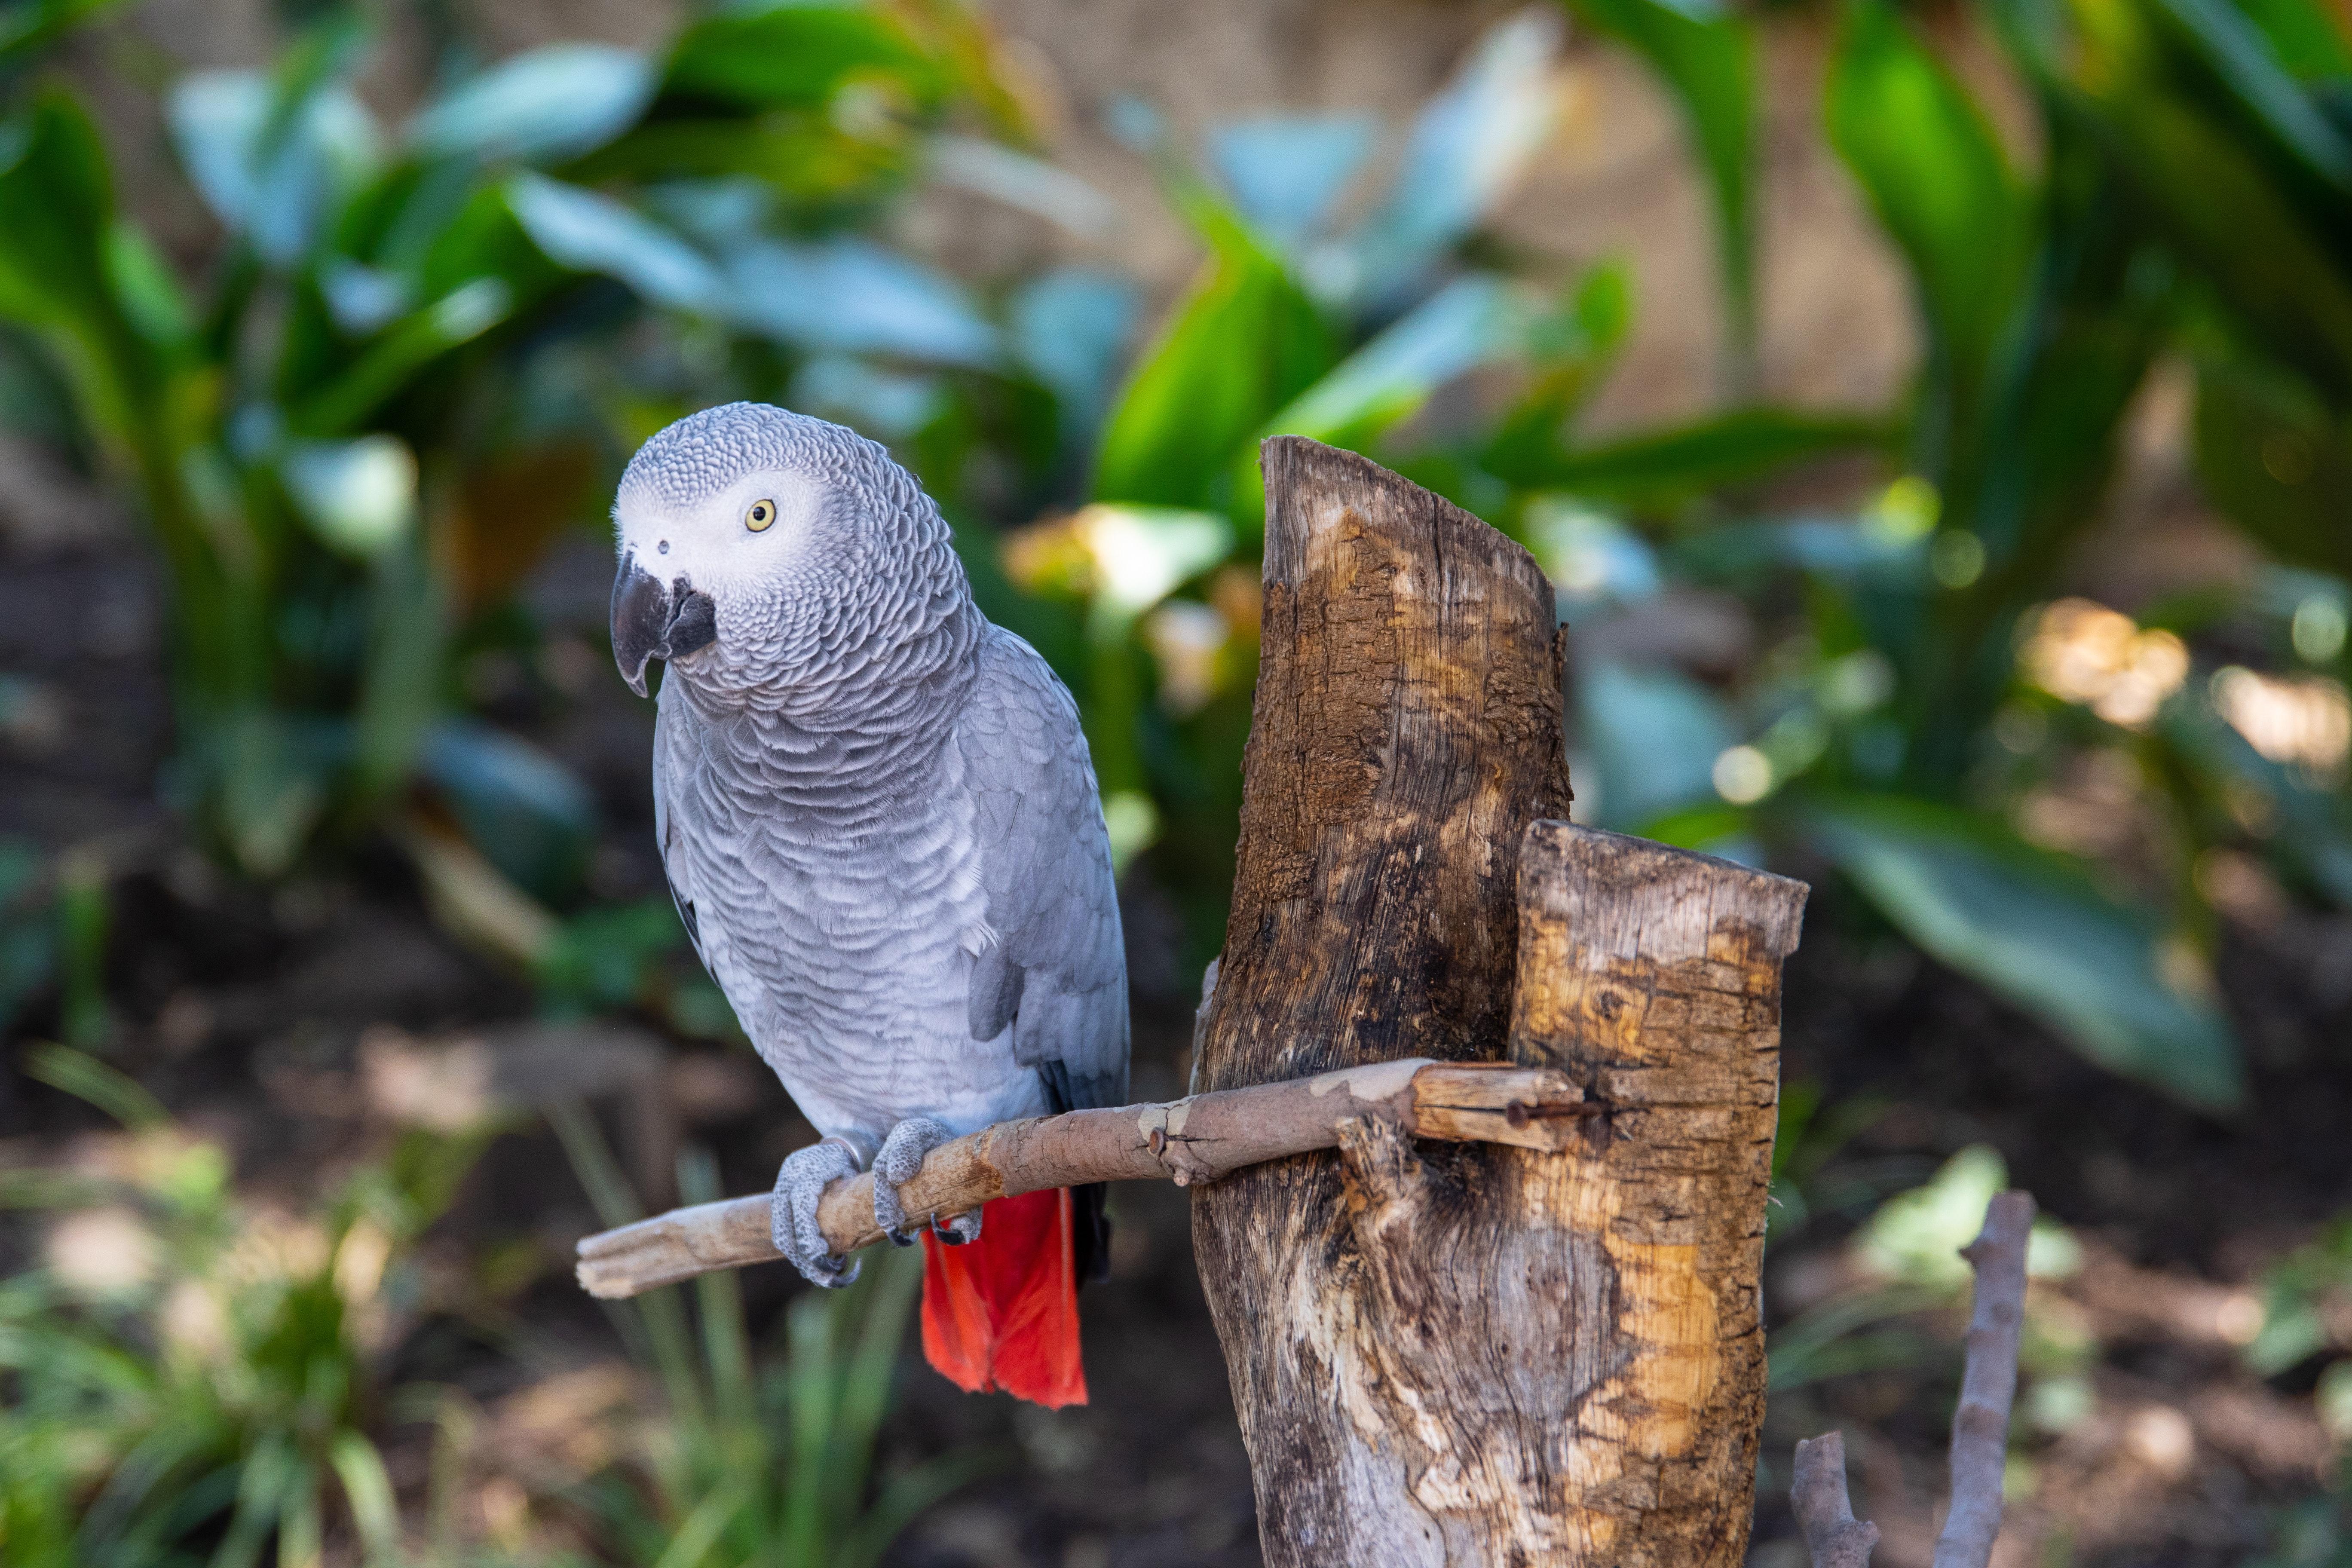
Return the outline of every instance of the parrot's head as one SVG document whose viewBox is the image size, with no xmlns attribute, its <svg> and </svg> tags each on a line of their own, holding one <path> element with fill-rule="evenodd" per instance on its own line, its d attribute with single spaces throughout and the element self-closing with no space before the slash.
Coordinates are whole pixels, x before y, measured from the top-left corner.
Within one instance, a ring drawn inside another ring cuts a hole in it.
<svg viewBox="0 0 2352 1568">
<path fill-rule="evenodd" d="M 905 662 L 903 648 L 930 637 L 969 605 L 969 587 L 937 507 L 882 447 L 845 427 L 765 405 L 737 403 L 705 410 L 676 422 L 646 442 L 625 468 L 615 503 L 617 572 L 610 610 L 613 649 L 623 678 L 643 696 L 648 662 L 660 658 L 698 686 L 722 691 L 786 690 Z"/>
</svg>

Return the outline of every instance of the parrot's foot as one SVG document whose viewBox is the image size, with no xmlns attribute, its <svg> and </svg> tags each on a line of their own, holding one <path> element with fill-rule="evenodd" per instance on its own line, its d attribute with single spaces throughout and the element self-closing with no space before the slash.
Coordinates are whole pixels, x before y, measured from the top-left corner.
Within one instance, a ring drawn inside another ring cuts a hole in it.
<svg viewBox="0 0 2352 1568">
<path fill-rule="evenodd" d="M 910 1246 L 919 1234 L 919 1223 L 909 1232 L 908 1216 L 898 1192 L 898 1187 L 915 1175 L 929 1152 L 950 1141 L 953 1135 L 940 1122 L 919 1118 L 900 1121 L 889 1133 L 873 1163 L 875 1210 L 877 1225 L 895 1245 Z M 932 1220 L 933 1228 L 942 1241 L 957 1246 L 978 1238 L 982 1215 L 976 1210 L 962 1215 Z"/>
<path fill-rule="evenodd" d="M 832 1253 L 819 1226 L 818 1205 L 825 1187 L 835 1179 L 855 1174 L 859 1168 L 856 1153 L 843 1141 L 830 1138 L 793 1152 L 782 1162 L 772 1201 L 771 1231 L 772 1245 L 811 1282 L 825 1288 L 845 1288 L 857 1278 L 859 1263 Z"/>
</svg>

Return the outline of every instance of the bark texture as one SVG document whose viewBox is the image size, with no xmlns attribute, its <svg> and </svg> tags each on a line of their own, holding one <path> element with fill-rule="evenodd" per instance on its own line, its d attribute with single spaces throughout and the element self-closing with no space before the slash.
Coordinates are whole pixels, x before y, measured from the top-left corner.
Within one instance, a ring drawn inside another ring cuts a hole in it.
<svg viewBox="0 0 2352 1568">
<path fill-rule="evenodd" d="M 1171 1101 L 1089 1110 L 996 1124 L 933 1149 L 899 1192 L 910 1216 L 960 1214 L 996 1198 L 1049 1188 L 1129 1179 L 1170 1179 L 1183 1186 L 1282 1155 L 1338 1146 L 1344 1129 L 1365 1118 L 1393 1123 L 1407 1137 L 1487 1142 L 1549 1151 L 1565 1147 L 1584 1108 L 1581 1090 L 1558 1069 L 1482 1063 L 1442 1064 L 1413 1058 Z M 771 1194 L 758 1194 L 677 1209 L 580 1241 L 577 1280 L 593 1296 L 618 1300 L 715 1270 L 780 1259 L 770 1229 Z M 843 1255 L 880 1243 L 870 1172 L 832 1183 L 821 1198 L 818 1220 L 834 1251 Z"/>
<path fill-rule="evenodd" d="M 1842 1433 L 1833 1432 L 1796 1444 L 1791 1506 L 1805 1538 L 1811 1568 L 1868 1568 L 1880 1534 L 1876 1525 L 1854 1518 L 1846 1481 Z"/>
<path fill-rule="evenodd" d="M 1200 1036 L 1199 1086 L 1213 1090 L 1412 1055 L 1559 1068 L 1607 1114 L 1580 1116 L 1558 1152 L 1414 1144 L 1393 1121 L 1362 1117 L 1339 1129 L 1339 1151 L 1255 1165 L 1198 1192 L 1196 1248 L 1251 1454 L 1269 1564 L 1738 1564 L 1746 1541 L 1764 1374 L 1756 1290 L 1776 1095 L 1779 963 L 1794 942 L 1802 887 L 1734 866 L 1557 823 L 1570 799 L 1560 739 L 1559 657 L 1551 589 L 1529 556 L 1475 518 L 1365 460 L 1293 437 L 1265 444 L 1267 523 L 1264 640 L 1228 941 Z"/>
</svg>

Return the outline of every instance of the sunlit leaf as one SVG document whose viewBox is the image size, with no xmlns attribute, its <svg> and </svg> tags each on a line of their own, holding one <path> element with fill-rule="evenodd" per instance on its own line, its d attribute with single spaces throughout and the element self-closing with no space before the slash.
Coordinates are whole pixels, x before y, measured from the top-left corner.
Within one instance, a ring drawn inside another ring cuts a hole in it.
<svg viewBox="0 0 2352 1568">
<path fill-rule="evenodd" d="M 2159 930 L 2145 913 L 2106 898 L 2080 869 L 1963 813 L 1917 801 L 1851 797 L 1817 805 L 1808 813 L 1813 838 L 1901 931 L 1926 951 L 2042 1020 L 2089 1059 L 2205 1109 L 2228 1109 L 2244 1095 L 2238 1054 L 2229 1026 L 2211 997 L 2179 977 Z"/>
<path fill-rule="evenodd" d="M 822 107 L 845 83 L 864 78 L 899 82 L 929 99 L 946 89 L 947 75 L 880 7 L 820 4 L 754 5 L 724 9 L 691 23 L 674 44 L 661 82 L 662 98 L 713 101 L 746 110 Z"/>
<path fill-rule="evenodd" d="M 397 437 L 379 434 L 344 442 L 298 443 L 288 450 L 280 464 L 287 488 L 322 541 L 340 552 L 364 559 L 399 543 L 415 521 L 418 476 L 415 456 Z"/>
<path fill-rule="evenodd" d="M 1358 447 L 1420 409 L 1439 387 L 1470 372 L 1519 353 L 1542 308 L 1532 288 L 1487 274 L 1474 274 L 1455 279 L 1379 333 L 1280 410 L 1267 424 L 1265 434 L 1301 434 L 1332 445 Z"/>
<path fill-rule="evenodd" d="M 1097 458 L 1093 492 L 1103 500 L 1212 508 L 1221 501 L 1237 459 L 1271 417 L 1331 366 L 1337 356 L 1329 330 L 1314 305 L 1278 260 L 1267 254 L 1238 223 L 1209 214 L 1205 221 L 1214 251 L 1133 372 L 1109 418 Z"/>
</svg>

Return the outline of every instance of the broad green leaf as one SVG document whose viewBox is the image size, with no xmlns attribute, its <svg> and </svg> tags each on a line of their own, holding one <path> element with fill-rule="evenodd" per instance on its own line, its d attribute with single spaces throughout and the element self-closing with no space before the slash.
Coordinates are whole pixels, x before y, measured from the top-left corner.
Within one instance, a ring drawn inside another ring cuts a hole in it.
<svg viewBox="0 0 2352 1568">
<path fill-rule="evenodd" d="M 1568 423 L 1601 383 L 1630 328 L 1633 313 L 1632 285 L 1623 263 L 1611 261 L 1595 267 L 1582 276 L 1560 307 L 1535 323 L 1525 350 L 1532 374 L 1519 397 L 1496 422 L 1477 459 L 1485 471 L 1519 488 L 1541 488 L 1553 462 L 1559 457 Z"/>
<path fill-rule="evenodd" d="M 1753 34 L 1744 17 L 1727 8 L 1664 0 L 1570 0 L 1573 9 L 1591 25 L 1638 52 L 1675 96 L 1711 182 L 1716 206 L 1724 286 L 1736 334 L 1746 340 L 1754 331 L 1752 202 L 1756 99 Z"/>
<path fill-rule="evenodd" d="M 1436 390 L 1460 376 L 1521 353 L 1541 311 L 1541 302 L 1530 288 L 1490 274 L 1472 274 L 1455 279 L 1376 335 L 1272 416 L 1265 435 L 1299 434 L 1328 444 L 1359 448 L 1420 409 Z"/>
<path fill-rule="evenodd" d="M 656 85 L 651 65 L 637 52 L 598 44 L 570 42 L 547 46 L 500 61 L 421 110 L 406 130 L 411 145 L 428 157 L 464 153 L 484 158 L 558 159 L 581 155 L 611 140 L 638 118 L 650 100 Z"/>
<path fill-rule="evenodd" d="M 1882 421 L 1862 417 L 1809 414 L 1769 405 L 1735 410 L 1692 424 L 1557 454 L 1512 476 L 1521 484 L 1655 506 L 1731 486 L 1757 481 L 1785 468 L 1832 455 L 1886 447 L 1893 434 Z"/>
<path fill-rule="evenodd" d="M 2028 258 L 2028 211 L 1999 144 L 1981 111 L 1947 68 L 1921 45 L 1894 9 L 1881 0 L 1856 0 L 1843 22 L 1825 95 L 1829 137 L 1910 268 L 1933 343 L 1951 385 L 1950 403 L 1962 411 L 1972 402 L 1998 336 L 2011 313 Z"/>
<path fill-rule="evenodd" d="M 652 303 L 679 310 L 714 314 L 726 305 L 729 290 L 717 270 L 698 251 L 673 233 L 616 200 L 582 187 L 522 172 L 506 184 L 507 202 L 528 235 L 551 260 L 576 271 L 604 274 L 623 281 Z"/>
<path fill-rule="evenodd" d="M 740 247 L 726 260 L 726 311 L 732 320 L 761 333 L 804 348 L 838 353 L 876 353 L 982 368 L 994 365 L 1002 355 L 998 331 L 976 313 L 961 284 L 930 268 L 865 238 L 841 236 L 806 245 L 768 240 Z"/>
<path fill-rule="evenodd" d="M 94 424 L 118 440 L 131 440 L 161 389 L 162 368 L 112 290 L 109 249 L 114 231 L 113 201 L 104 149 L 85 113 L 68 97 L 52 93 L 0 130 L 0 313 L 35 329 L 60 354 Z"/>
<path fill-rule="evenodd" d="M 1118 356 L 1132 336 L 1140 294 L 1133 283 L 1113 273 L 1072 268 L 1050 271 L 1026 283 L 1012 297 L 1006 311 L 1013 354 L 1027 370 L 1055 392 L 1066 426 L 1087 428 L 1104 401 Z"/>
<path fill-rule="evenodd" d="M 677 38 L 661 82 L 661 100 L 698 100 L 752 110 L 823 108 L 844 84 L 857 78 L 898 83 L 926 102 L 935 100 L 949 86 L 948 75 L 879 7 L 816 4 L 779 4 L 722 10 L 694 22 Z"/>
<path fill-rule="evenodd" d="M 1097 458 L 1093 492 L 1100 500 L 1215 509 L 1244 451 L 1273 416 L 1329 368 L 1337 357 L 1329 328 L 1286 268 L 1231 217 L 1203 208 L 1200 214 L 1213 252 L 1130 376 L 1107 424 Z"/>
<path fill-rule="evenodd" d="M 280 266 L 290 264 L 308 248 L 323 218 L 378 163 L 380 137 L 373 120 L 355 94 L 340 80 L 323 79 L 288 101 L 280 85 L 258 71 L 214 71 L 191 74 L 173 86 L 167 115 L 183 163 L 205 200 L 226 228 L 247 238 L 263 258 Z"/>
<path fill-rule="evenodd" d="M 2180 960 L 2168 957 L 2163 932 L 2143 912 L 2109 900 L 2078 868 L 1964 813 L 1918 801 L 1882 797 L 1849 797 L 1820 802 L 1806 812 L 1812 838 L 1895 925 L 1924 950 L 2042 1020 L 2090 1060 L 2201 1108 L 2225 1110 L 2243 1099 L 2242 1071 L 2229 1025 L 2211 997 L 2179 979 Z"/>
<path fill-rule="evenodd" d="M 2225 88 L 2236 110 L 2340 200 L 2352 198 L 2352 143 L 2272 55 L 2264 38 L 2246 16 L 2223 0 L 2148 0 L 2154 14 L 2170 23 L 2209 72 Z"/>
<path fill-rule="evenodd" d="M 2344 25 L 2332 16 L 2317 0 L 2238 0 L 2237 9 L 2263 37 L 2275 62 L 2291 76 L 2305 83 L 2352 79 L 2352 39 L 2347 39 Z"/>
<path fill-rule="evenodd" d="M 1360 307 L 1378 308 L 1408 289 L 1441 255 L 1470 232 L 1514 186 L 1528 161 L 1552 130 L 1557 108 L 1552 66 L 1562 31 L 1559 18 L 1542 7 L 1531 7 L 1496 25 L 1481 37 L 1444 92 L 1430 101 L 1415 121 L 1390 197 L 1343 248 L 1308 265 L 1318 293 Z"/>
<path fill-rule="evenodd" d="M 453 349 L 476 339 L 508 318 L 515 306 L 514 292 L 503 279 L 485 277 L 465 283 L 432 304 L 407 316 L 381 334 L 367 349 L 342 364 L 329 379 L 307 389 L 285 388 L 293 414 L 290 422 L 298 434 L 322 438 L 341 436 L 361 426 L 425 367 Z"/>
</svg>

